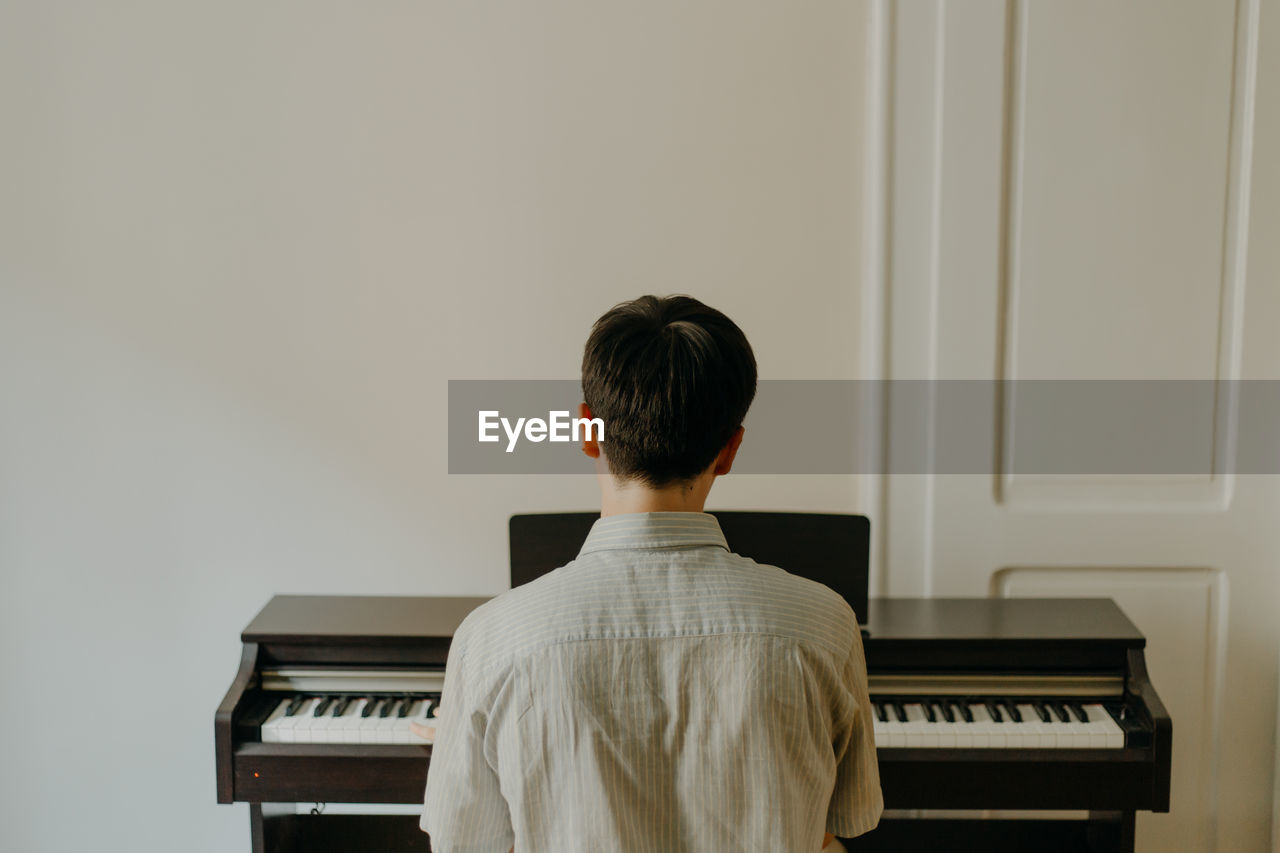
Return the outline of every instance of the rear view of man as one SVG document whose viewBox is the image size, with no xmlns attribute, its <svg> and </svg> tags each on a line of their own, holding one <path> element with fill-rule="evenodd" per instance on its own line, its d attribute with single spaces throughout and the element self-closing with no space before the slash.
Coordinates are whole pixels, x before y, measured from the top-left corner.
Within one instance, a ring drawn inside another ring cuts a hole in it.
<svg viewBox="0 0 1280 853">
<path fill-rule="evenodd" d="M 882 807 L 862 644 L 854 614 L 844 600 L 826 587 L 731 553 L 714 517 L 702 511 L 715 477 L 729 472 L 743 435 L 742 423 L 756 390 L 756 363 L 746 337 L 729 318 L 692 298 L 646 296 L 611 309 L 594 325 L 583 356 L 583 416 L 604 420 L 604 439 L 584 441 L 584 452 L 596 458 L 603 508 L 576 560 L 532 583 L 499 596 L 472 613 L 455 634 L 447 666 L 440 728 L 430 765 L 422 824 L 436 853 L 476 852 L 645 851 L 818 851 L 835 836 L 855 836 L 876 827 Z"/>
</svg>

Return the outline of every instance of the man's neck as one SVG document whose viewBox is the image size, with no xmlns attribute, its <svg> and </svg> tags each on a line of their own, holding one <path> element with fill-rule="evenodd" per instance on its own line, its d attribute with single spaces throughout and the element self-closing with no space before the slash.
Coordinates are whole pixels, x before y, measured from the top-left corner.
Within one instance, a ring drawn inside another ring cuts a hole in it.
<svg viewBox="0 0 1280 853">
<path fill-rule="evenodd" d="M 710 483 L 703 484 L 698 481 L 657 489 L 645 486 L 635 481 L 629 481 L 622 483 L 612 482 L 606 488 L 602 488 L 602 517 L 630 513 L 663 512 L 703 512 Z"/>
</svg>

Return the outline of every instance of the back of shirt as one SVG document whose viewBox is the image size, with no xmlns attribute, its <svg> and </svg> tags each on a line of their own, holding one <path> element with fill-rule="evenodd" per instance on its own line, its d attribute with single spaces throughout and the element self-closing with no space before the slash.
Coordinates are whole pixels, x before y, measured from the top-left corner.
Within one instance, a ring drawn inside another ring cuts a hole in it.
<svg viewBox="0 0 1280 853">
<path fill-rule="evenodd" d="M 847 837 L 875 827 L 882 808 L 861 640 L 853 613 L 843 599 L 825 587 L 730 553 L 714 517 L 703 513 L 648 513 L 605 517 L 596 523 L 577 560 L 474 611 L 454 637 L 446 677 L 443 720 L 430 766 L 423 823 L 437 851 L 592 851 L 610 849 L 633 851 L 819 850 L 824 830 Z"/>
</svg>

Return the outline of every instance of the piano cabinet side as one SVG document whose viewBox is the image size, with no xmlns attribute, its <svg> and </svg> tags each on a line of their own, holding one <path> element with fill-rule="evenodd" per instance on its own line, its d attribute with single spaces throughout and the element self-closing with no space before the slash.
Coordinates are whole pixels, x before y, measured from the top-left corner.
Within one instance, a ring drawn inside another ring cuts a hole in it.
<svg viewBox="0 0 1280 853">
<path fill-rule="evenodd" d="M 260 647 L 255 643 L 244 643 L 241 662 L 236 676 L 215 713 L 215 735 L 217 802 L 225 804 L 234 802 L 233 731 L 233 719 L 243 700 L 246 690 L 253 684 L 256 674 Z"/>
<path fill-rule="evenodd" d="M 1170 807 L 1172 734 L 1171 718 L 1150 679 L 1146 666 L 1143 649 L 1129 649 L 1128 654 L 1128 666 L 1127 689 L 1131 696 L 1138 699 L 1150 719 L 1152 727 L 1152 742 L 1154 754 L 1153 771 L 1152 812 L 1168 812 Z"/>
</svg>

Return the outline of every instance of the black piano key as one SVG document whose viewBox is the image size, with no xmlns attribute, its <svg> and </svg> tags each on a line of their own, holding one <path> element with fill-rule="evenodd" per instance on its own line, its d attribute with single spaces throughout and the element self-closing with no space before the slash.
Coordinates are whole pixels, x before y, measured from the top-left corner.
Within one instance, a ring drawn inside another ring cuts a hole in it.
<svg viewBox="0 0 1280 853">
<path fill-rule="evenodd" d="M 378 713 L 380 718 L 386 718 L 390 716 L 398 703 L 399 700 L 392 698 L 387 698 L 382 704 Z"/>
<path fill-rule="evenodd" d="M 1061 723 L 1069 723 L 1071 720 L 1070 716 L 1063 702 L 1054 702 L 1049 704 Z"/>
<path fill-rule="evenodd" d="M 899 701 L 894 701 L 892 704 L 897 720 L 902 723 L 906 723 L 908 719 L 904 704 Z"/>
<path fill-rule="evenodd" d="M 315 717 L 321 717 L 335 700 L 335 697 L 331 696 L 326 696 L 318 703 L 315 709 L 314 714 Z"/>
<path fill-rule="evenodd" d="M 294 716 L 310 698 L 304 695 L 297 695 L 292 700 L 286 709 L 285 716 L 290 717 Z"/>
<path fill-rule="evenodd" d="M 996 723 L 1003 723 L 1003 715 L 997 702 L 990 700 L 988 700 L 984 703 L 988 711 L 991 720 Z"/>
<path fill-rule="evenodd" d="M 343 716 L 353 701 L 354 701 L 354 697 L 348 696 L 339 698 L 333 709 L 332 715 L 334 718 Z"/>
<path fill-rule="evenodd" d="M 956 721 L 952 711 L 951 702 L 939 701 L 937 704 L 942 713 L 943 719 L 949 723 L 953 723 Z"/>
<path fill-rule="evenodd" d="M 1037 700 L 1033 700 L 1031 704 L 1043 723 L 1047 723 L 1051 722 L 1050 713 L 1044 702 Z"/>
<path fill-rule="evenodd" d="M 1001 700 L 1001 704 L 1005 709 L 1011 722 L 1018 723 L 1023 722 L 1021 713 L 1016 704 L 1010 700 Z"/>
<path fill-rule="evenodd" d="M 956 706 L 964 722 L 969 723 L 974 722 L 973 715 L 968 702 L 964 701 L 956 702 Z"/>
<path fill-rule="evenodd" d="M 877 720 L 883 723 L 888 721 L 887 711 L 884 703 L 878 702 L 874 702 L 873 705 Z"/>
<path fill-rule="evenodd" d="M 934 710 L 933 703 L 929 701 L 923 701 L 921 704 L 927 721 L 931 723 L 937 722 L 936 716 Z"/>
<path fill-rule="evenodd" d="M 406 697 L 401 701 L 397 715 L 400 718 L 408 717 L 412 708 L 416 704 L 416 700 L 411 697 Z"/>
<path fill-rule="evenodd" d="M 361 717 L 366 718 L 371 717 L 382 700 L 372 697 L 368 697 L 366 703 L 361 712 Z"/>
<path fill-rule="evenodd" d="M 1072 713 L 1077 717 L 1080 722 L 1089 722 L 1088 716 L 1081 703 L 1073 702 L 1068 705 Z"/>
</svg>

